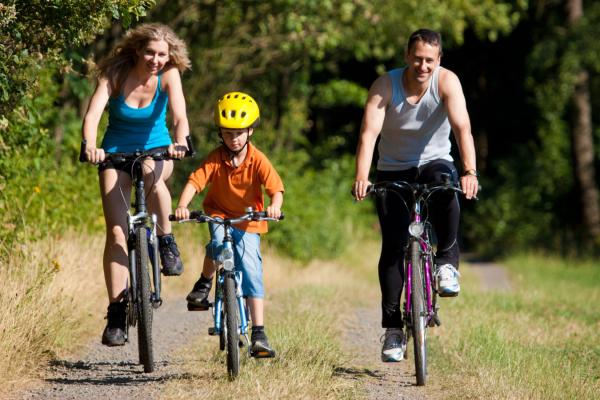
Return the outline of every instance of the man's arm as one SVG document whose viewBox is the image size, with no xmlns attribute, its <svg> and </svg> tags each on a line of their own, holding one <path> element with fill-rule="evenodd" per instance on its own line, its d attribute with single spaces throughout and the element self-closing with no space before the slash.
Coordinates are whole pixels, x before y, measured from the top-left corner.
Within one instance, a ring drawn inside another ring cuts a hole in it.
<svg viewBox="0 0 600 400">
<path fill-rule="evenodd" d="M 356 172 L 355 181 L 353 189 L 356 200 L 363 200 L 366 196 L 366 191 L 369 184 L 370 186 L 369 173 L 376 141 L 382 128 L 385 117 L 386 108 L 390 101 L 392 95 L 391 80 L 387 74 L 378 78 L 370 88 L 364 111 L 363 119 L 357 148 L 356 163 Z"/>
<path fill-rule="evenodd" d="M 461 185 L 467 199 L 470 199 L 476 196 L 478 189 L 478 185 L 477 176 L 474 174 L 476 170 L 476 155 L 473 137 L 471 131 L 471 125 L 462 88 L 458 77 L 452 72 L 444 68 L 440 74 L 439 88 L 442 100 L 446 107 L 450 124 L 459 148 L 462 164 L 463 173 L 473 172 L 473 174 L 467 174 L 460 177 Z"/>
</svg>

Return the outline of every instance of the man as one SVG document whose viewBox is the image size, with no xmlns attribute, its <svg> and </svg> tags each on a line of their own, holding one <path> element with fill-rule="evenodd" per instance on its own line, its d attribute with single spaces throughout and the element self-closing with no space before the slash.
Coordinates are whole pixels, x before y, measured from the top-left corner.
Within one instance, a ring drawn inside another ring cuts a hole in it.
<svg viewBox="0 0 600 400">
<path fill-rule="evenodd" d="M 459 175 L 450 154 L 450 131 L 454 132 L 462 161 L 461 186 L 467 199 L 475 198 L 478 188 L 475 150 L 465 99 L 459 79 L 454 73 L 440 66 L 442 45 L 440 33 L 426 29 L 419 29 L 410 36 L 405 53 L 406 67 L 390 71 L 376 80 L 369 90 L 357 149 L 356 172 L 354 191 L 357 200 L 363 200 L 367 194 L 367 187 L 371 184 L 368 177 L 376 141 L 381 135 L 378 147 L 377 181 L 405 180 L 411 182 L 429 183 L 442 180 L 441 175 L 447 173 L 457 182 Z M 403 284 L 403 261 L 409 221 L 409 212 L 397 196 L 388 196 L 376 202 L 382 235 L 382 248 L 378 267 L 382 299 L 382 327 L 386 329 L 381 358 L 385 362 L 400 361 L 404 356 L 405 342 L 402 330 L 403 323 L 400 308 L 400 300 Z M 457 236 L 460 212 L 458 200 L 455 194 L 439 193 L 432 197 L 429 213 L 438 241 L 436 259 L 439 296 L 457 296 L 460 289 L 457 272 L 459 255 Z"/>
</svg>

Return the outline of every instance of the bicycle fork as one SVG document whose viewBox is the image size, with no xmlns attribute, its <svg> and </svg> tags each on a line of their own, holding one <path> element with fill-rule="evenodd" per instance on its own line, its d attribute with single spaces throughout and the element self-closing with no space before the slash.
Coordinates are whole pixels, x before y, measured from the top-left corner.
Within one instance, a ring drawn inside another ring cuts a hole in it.
<svg viewBox="0 0 600 400">
<path fill-rule="evenodd" d="M 224 299 L 223 290 L 225 278 L 228 274 L 233 274 L 234 279 L 236 286 L 236 299 L 239 312 L 239 331 L 240 335 L 244 336 L 247 342 L 249 342 L 248 335 L 248 319 L 245 305 L 242 293 L 241 284 L 243 279 L 241 271 L 222 271 L 217 274 L 217 285 L 215 299 L 215 303 L 213 309 L 214 326 L 209 328 L 208 332 L 211 336 L 220 334 L 223 328 L 223 321 L 222 319 Z"/>
</svg>

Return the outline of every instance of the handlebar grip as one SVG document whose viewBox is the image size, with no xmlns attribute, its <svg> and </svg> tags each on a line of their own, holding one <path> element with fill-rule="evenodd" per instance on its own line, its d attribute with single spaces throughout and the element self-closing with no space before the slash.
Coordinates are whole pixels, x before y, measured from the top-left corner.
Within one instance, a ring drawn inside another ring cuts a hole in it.
<svg viewBox="0 0 600 400">
<path fill-rule="evenodd" d="M 186 141 L 188 149 L 185 154 L 185 157 L 194 157 L 196 154 L 192 139 L 191 140 L 191 135 L 187 135 L 189 136 L 186 136 Z"/>
<path fill-rule="evenodd" d="M 79 158 L 79 162 L 83 163 L 87 162 L 87 156 L 85 152 L 87 142 L 84 138 L 81 142 L 80 149 Z"/>
<path fill-rule="evenodd" d="M 201 211 L 191 211 L 190 214 L 190 219 L 198 219 L 204 215 L 205 214 Z"/>
<path fill-rule="evenodd" d="M 175 221 L 177 220 L 175 215 L 171 214 L 168 217 L 169 221 Z"/>
<path fill-rule="evenodd" d="M 254 212 L 254 217 L 259 218 L 268 218 L 267 211 L 258 211 Z M 285 218 L 285 214 L 283 212 L 279 218 L 279 220 L 283 220 Z"/>
</svg>

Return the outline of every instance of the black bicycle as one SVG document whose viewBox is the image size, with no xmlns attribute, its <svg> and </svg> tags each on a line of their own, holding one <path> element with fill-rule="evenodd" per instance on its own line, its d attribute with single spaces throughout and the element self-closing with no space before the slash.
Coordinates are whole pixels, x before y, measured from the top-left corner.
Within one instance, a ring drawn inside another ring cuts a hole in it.
<svg viewBox="0 0 600 400">
<path fill-rule="evenodd" d="M 144 159 L 163 160 L 179 160 L 169 156 L 165 149 L 160 150 L 138 151 L 127 153 L 107 153 L 105 159 L 114 163 L 129 163 L 131 167 L 132 184 L 134 192 L 133 214 L 128 206 L 127 216 L 128 238 L 127 242 L 128 254 L 129 286 L 125 296 L 127 302 L 125 340 L 128 341 L 129 327 L 138 327 L 138 337 L 139 363 L 144 366 L 144 372 L 152 372 L 154 368 L 154 358 L 152 332 L 153 309 L 158 309 L 162 305 L 161 292 L 161 277 L 159 253 L 159 246 L 157 234 L 157 215 L 148 212 L 146 205 L 145 183 L 143 177 L 143 163 Z M 189 157 L 195 154 L 189 135 L 186 139 L 188 148 L 184 157 Z M 86 162 L 85 143 L 81 144 L 79 162 Z M 130 199 L 123 199 L 127 204 Z"/>
<path fill-rule="evenodd" d="M 240 347 L 249 344 L 248 333 L 248 327 L 250 322 L 249 311 L 241 291 L 242 275 L 240 270 L 236 269 L 234 261 L 234 246 L 231 231 L 233 225 L 246 221 L 278 221 L 284 218 L 283 213 L 279 219 L 269 218 L 266 211 L 255 211 L 249 207 L 244 214 L 236 218 L 225 218 L 209 216 L 200 211 L 191 211 L 189 219 L 178 221 L 183 222 L 211 223 L 223 226 L 224 234 L 219 252 L 216 258 L 217 271 L 215 275 L 216 286 L 214 303 L 209 303 L 207 307 L 213 307 L 214 326 L 208 329 L 209 335 L 214 336 L 219 335 L 219 345 L 221 351 L 226 350 L 227 369 L 229 377 L 233 379 L 238 376 L 240 363 Z M 207 308 L 192 308 L 188 305 L 189 311 L 204 310 Z M 176 221 L 175 215 L 170 215 L 169 220 Z"/>
</svg>

